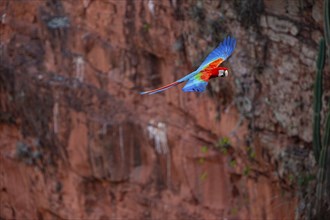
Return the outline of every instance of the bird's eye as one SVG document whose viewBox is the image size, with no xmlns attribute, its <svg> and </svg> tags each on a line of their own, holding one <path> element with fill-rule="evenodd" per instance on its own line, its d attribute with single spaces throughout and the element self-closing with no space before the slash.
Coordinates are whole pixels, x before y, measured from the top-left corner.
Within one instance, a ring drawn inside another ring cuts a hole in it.
<svg viewBox="0 0 330 220">
<path fill-rule="evenodd" d="M 218 72 L 218 76 L 221 77 L 226 77 L 228 75 L 228 71 L 226 70 L 219 70 Z"/>
</svg>

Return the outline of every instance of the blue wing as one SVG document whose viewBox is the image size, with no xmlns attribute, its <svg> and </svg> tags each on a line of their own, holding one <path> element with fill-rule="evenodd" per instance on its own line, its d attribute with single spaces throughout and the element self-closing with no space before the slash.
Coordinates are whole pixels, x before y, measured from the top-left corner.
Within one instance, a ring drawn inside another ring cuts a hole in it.
<svg viewBox="0 0 330 220">
<path fill-rule="evenodd" d="M 194 76 L 193 78 L 189 79 L 185 86 L 181 89 L 185 92 L 201 92 L 205 91 L 206 87 L 208 83 L 208 82 L 202 80 L 196 79 Z"/>
<path fill-rule="evenodd" d="M 222 43 L 220 43 L 218 47 L 211 52 L 202 63 L 197 70 L 198 73 L 200 71 L 209 65 L 211 63 L 219 59 L 223 60 L 220 62 L 222 62 L 228 58 L 233 52 L 236 46 L 236 39 L 232 37 L 228 36 Z"/>
</svg>

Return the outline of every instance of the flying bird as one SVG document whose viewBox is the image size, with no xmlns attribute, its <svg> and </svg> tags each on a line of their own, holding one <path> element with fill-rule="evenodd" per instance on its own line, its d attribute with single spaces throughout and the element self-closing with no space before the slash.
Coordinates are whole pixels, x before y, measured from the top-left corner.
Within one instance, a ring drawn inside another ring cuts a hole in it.
<svg viewBox="0 0 330 220">
<path fill-rule="evenodd" d="M 204 92 L 208 83 L 209 79 L 217 77 L 224 77 L 228 76 L 228 68 L 219 66 L 222 62 L 226 60 L 233 52 L 235 48 L 236 44 L 236 39 L 232 37 L 228 36 L 224 41 L 220 43 L 218 47 L 213 50 L 206 58 L 198 68 L 194 71 L 180 79 L 174 82 L 164 86 L 157 89 L 141 92 L 142 95 L 147 94 L 151 95 L 156 93 L 161 92 L 170 88 L 186 81 L 188 81 L 182 89 L 185 92 Z"/>
</svg>

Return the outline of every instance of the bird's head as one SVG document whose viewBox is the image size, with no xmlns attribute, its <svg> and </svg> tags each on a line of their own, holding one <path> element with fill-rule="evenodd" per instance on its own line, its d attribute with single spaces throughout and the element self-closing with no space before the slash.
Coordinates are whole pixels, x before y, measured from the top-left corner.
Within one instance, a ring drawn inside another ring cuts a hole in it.
<svg viewBox="0 0 330 220">
<path fill-rule="evenodd" d="M 226 68 L 222 68 L 218 70 L 218 77 L 227 77 L 228 75 L 228 69 Z"/>
</svg>

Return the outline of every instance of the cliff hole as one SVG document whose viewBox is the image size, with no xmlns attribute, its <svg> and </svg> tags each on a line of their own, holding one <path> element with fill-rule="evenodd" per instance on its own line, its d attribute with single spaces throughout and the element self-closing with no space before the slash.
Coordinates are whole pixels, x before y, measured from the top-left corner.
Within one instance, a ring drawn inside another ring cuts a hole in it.
<svg viewBox="0 0 330 220">
<path fill-rule="evenodd" d="M 158 86 L 162 84 L 162 81 L 160 71 L 161 62 L 159 58 L 155 55 L 151 53 L 149 53 L 146 55 L 147 65 L 149 66 L 148 70 L 149 70 L 147 79 L 149 79 L 151 86 Z"/>
</svg>

